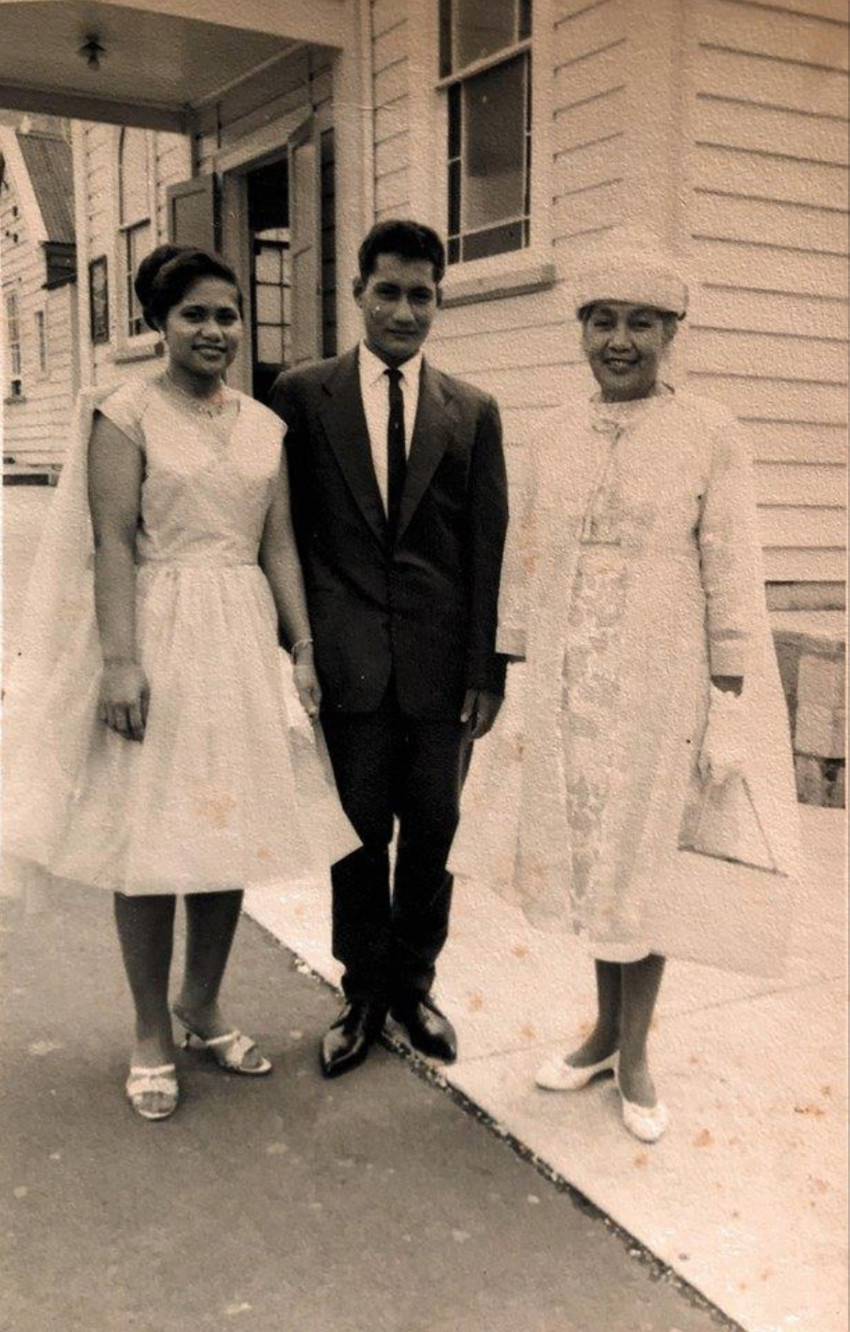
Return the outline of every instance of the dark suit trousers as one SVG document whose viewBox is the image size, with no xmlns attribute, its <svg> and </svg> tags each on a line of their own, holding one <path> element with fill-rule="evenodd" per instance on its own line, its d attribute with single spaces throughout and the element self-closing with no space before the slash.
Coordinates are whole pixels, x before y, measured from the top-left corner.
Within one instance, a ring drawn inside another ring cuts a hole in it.
<svg viewBox="0 0 850 1332">
<path fill-rule="evenodd" d="M 323 726 L 342 804 L 363 846 L 333 866 L 333 954 L 345 967 L 343 987 L 348 998 L 373 998 L 390 1001 L 414 994 L 427 994 L 433 982 L 435 962 L 447 938 L 452 886 L 446 863 L 459 818 L 460 795 L 472 749 L 467 728 L 456 722 L 413 719 L 402 714 L 392 682 L 379 709 L 373 713 L 323 715 Z M 389 849 L 396 817 L 399 825 L 394 881 L 390 886 Z"/>
</svg>

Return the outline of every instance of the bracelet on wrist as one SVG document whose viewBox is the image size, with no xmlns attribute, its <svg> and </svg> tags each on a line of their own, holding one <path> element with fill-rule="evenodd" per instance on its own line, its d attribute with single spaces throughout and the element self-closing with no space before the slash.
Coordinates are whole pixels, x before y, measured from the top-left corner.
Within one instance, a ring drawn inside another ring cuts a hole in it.
<svg viewBox="0 0 850 1332">
<path fill-rule="evenodd" d="M 291 657 L 293 664 L 297 664 L 300 656 L 302 652 L 313 645 L 313 641 L 312 637 L 307 637 L 298 640 L 292 644 L 291 651 Z"/>
</svg>

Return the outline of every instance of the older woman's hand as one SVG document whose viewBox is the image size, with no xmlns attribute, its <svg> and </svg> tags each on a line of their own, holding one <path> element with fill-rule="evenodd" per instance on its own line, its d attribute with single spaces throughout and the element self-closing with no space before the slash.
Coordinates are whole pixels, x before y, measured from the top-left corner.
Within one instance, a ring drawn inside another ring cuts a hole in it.
<svg viewBox="0 0 850 1332">
<path fill-rule="evenodd" d="M 725 691 L 712 686 L 707 723 L 698 760 L 698 769 L 702 780 L 723 783 L 732 776 L 741 773 L 746 756 L 745 746 L 742 734 L 742 710 L 739 697 L 735 693 Z"/>
</svg>

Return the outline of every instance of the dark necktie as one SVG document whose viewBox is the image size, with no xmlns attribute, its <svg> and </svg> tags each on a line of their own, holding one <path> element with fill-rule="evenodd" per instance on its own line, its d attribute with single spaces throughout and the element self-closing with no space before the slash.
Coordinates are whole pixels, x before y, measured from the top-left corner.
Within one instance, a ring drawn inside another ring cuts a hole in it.
<svg viewBox="0 0 850 1332">
<path fill-rule="evenodd" d="M 388 368 L 385 372 L 389 381 L 389 410 L 387 438 L 388 483 L 387 490 L 387 514 L 390 533 L 394 536 L 397 529 L 406 469 L 404 410 L 404 402 L 401 386 L 402 372 L 396 368 Z"/>
</svg>

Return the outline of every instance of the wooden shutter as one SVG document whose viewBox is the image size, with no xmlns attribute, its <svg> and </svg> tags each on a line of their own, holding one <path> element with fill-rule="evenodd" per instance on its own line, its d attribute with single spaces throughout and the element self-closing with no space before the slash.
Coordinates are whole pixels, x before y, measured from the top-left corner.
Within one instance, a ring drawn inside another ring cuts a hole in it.
<svg viewBox="0 0 850 1332">
<path fill-rule="evenodd" d="M 218 249 L 217 203 L 215 177 L 211 172 L 168 187 L 167 196 L 168 236 L 172 243 L 214 251 Z"/>
<path fill-rule="evenodd" d="M 290 139 L 288 147 L 289 163 L 290 241 L 291 264 L 292 354 L 293 365 L 316 359 L 322 355 L 320 223 L 320 151 L 315 122 L 311 121 Z"/>
</svg>

